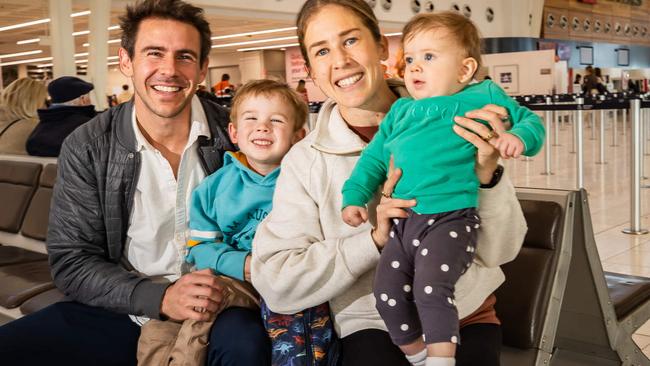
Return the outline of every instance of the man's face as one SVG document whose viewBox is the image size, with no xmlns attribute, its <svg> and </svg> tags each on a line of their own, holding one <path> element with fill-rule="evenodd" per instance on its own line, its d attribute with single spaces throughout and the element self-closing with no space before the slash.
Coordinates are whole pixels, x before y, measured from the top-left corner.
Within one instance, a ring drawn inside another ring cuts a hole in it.
<svg viewBox="0 0 650 366">
<path fill-rule="evenodd" d="M 204 80 L 207 70 L 207 60 L 202 66 L 199 61 L 200 53 L 200 36 L 198 30 L 189 24 L 167 19 L 150 18 L 143 20 L 140 24 L 135 43 L 133 58 L 129 57 L 126 49 L 120 49 L 120 68 L 123 74 L 132 79 L 135 91 L 135 104 L 139 119 L 148 116 L 162 118 L 174 118 L 184 113 L 189 117 L 191 101 L 198 84 Z"/>
</svg>

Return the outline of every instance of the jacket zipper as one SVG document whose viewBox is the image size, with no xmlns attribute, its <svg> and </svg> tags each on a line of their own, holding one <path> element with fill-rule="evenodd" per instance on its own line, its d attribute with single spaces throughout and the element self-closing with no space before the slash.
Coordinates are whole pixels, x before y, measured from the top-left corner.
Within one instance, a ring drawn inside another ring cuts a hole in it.
<svg viewBox="0 0 650 366">
<path fill-rule="evenodd" d="M 307 309 L 304 313 L 303 320 L 305 332 L 304 335 L 305 343 L 305 347 L 306 361 L 305 365 L 310 366 L 314 365 L 313 359 L 314 361 L 313 352 L 311 338 L 312 335 L 310 325 L 311 319 L 310 315 L 312 309 Z"/>
</svg>

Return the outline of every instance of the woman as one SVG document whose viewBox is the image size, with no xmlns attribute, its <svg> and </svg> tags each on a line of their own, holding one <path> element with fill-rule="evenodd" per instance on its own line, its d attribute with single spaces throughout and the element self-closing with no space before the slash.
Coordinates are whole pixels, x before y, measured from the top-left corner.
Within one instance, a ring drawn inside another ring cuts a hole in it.
<svg viewBox="0 0 650 366">
<path fill-rule="evenodd" d="M 297 21 L 299 42 L 312 79 L 329 98 L 320 111 L 316 128 L 285 156 L 276 187 L 273 210 L 258 228 L 253 245 L 252 282 L 273 310 L 288 313 L 329 301 L 337 332 L 341 336 L 343 365 L 408 365 L 403 353 L 391 342 L 383 322 L 376 311 L 372 290 L 375 267 L 390 230 L 391 218 L 408 216 L 403 209 L 415 206 L 413 200 L 390 199 L 392 189 L 399 178 L 400 170 L 391 172 L 382 192 L 383 197 L 369 204 L 370 222 L 355 228 L 346 225 L 341 218 L 341 189 L 359 156 L 393 102 L 406 92 L 402 83 L 384 80 L 381 64 L 388 56 L 387 39 L 380 35 L 376 17 L 363 0 L 308 0 L 300 11 Z M 503 282 L 503 275 L 498 266 L 513 259 L 518 252 L 525 233 L 525 222 L 511 184 L 506 177 L 498 179 L 502 168 L 497 168 L 497 154 L 490 144 L 480 138 L 490 133 L 487 127 L 470 119 L 457 117 L 456 122 L 468 130 L 455 126 L 455 132 L 477 146 L 477 175 L 487 188 L 480 191 L 480 213 L 483 223 L 478 242 L 478 259 L 458 282 L 455 294 L 461 322 L 461 343 L 456 356 L 458 365 L 495 365 L 499 364 L 500 330 L 493 306 L 496 298 L 491 293 Z M 467 117 L 485 120 L 502 129 L 500 116 L 505 116 L 505 109 L 494 106 L 487 106 L 481 110 L 468 113 Z"/>
<path fill-rule="evenodd" d="M 38 123 L 37 109 L 44 106 L 47 96 L 47 91 L 45 86 L 39 81 L 29 78 L 22 78 L 16 80 L 3 90 L 0 96 L 0 153 L 7 154 L 27 154 L 26 149 L 26 141 L 29 136 Z"/>
</svg>

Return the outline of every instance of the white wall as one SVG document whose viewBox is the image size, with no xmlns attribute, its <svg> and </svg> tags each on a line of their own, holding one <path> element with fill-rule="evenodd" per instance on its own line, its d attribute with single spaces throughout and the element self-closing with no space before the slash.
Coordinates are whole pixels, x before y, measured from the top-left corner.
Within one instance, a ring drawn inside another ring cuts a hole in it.
<svg viewBox="0 0 650 366">
<path fill-rule="evenodd" d="M 286 81 L 291 87 L 295 88 L 297 85 L 299 80 L 302 79 L 306 81 L 306 86 L 308 95 L 310 102 L 317 101 L 323 101 L 327 98 L 318 87 L 313 82 L 309 76 L 305 66 L 305 62 L 301 54 L 299 47 L 294 47 L 286 48 L 285 55 Z"/>
<path fill-rule="evenodd" d="M 130 78 L 125 77 L 120 71 L 118 66 L 109 66 L 108 71 L 107 80 L 105 93 L 109 95 L 114 94 L 118 95 L 122 90 L 122 85 L 126 84 L 129 85 L 129 90 L 133 93 L 133 87 Z"/>
<path fill-rule="evenodd" d="M 484 64 L 489 70 L 489 74 L 496 83 L 501 85 L 505 89 L 509 86 L 507 92 L 512 95 L 537 94 L 548 94 L 552 93 L 554 84 L 555 50 L 541 50 L 539 51 L 532 51 L 512 53 L 491 54 L 482 56 Z M 506 74 L 512 72 L 512 83 L 503 83 L 501 79 L 502 74 Z"/>
</svg>

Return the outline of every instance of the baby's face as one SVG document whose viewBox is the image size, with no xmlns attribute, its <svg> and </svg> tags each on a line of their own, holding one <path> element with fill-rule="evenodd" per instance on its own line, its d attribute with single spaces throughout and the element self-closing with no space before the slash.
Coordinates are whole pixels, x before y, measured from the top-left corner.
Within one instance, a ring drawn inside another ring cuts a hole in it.
<svg viewBox="0 0 650 366">
<path fill-rule="evenodd" d="M 461 90 L 465 83 L 461 82 L 462 72 L 462 64 L 465 57 L 462 50 L 456 43 L 455 39 L 449 35 L 447 30 L 437 29 L 417 33 L 404 44 L 405 75 L 404 76 L 406 87 L 413 98 L 418 99 L 437 96 L 451 95 Z"/>
</svg>

